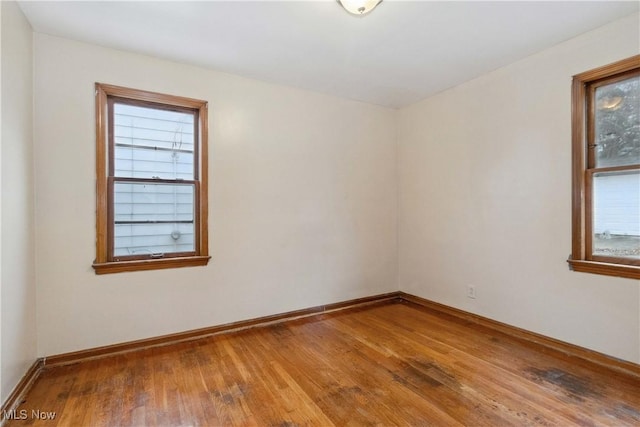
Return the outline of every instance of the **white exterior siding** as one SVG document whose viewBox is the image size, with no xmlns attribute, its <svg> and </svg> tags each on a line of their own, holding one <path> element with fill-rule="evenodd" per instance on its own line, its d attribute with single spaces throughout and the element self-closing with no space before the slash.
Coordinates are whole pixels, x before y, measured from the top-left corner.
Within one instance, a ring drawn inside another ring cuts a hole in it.
<svg viewBox="0 0 640 427">
<path fill-rule="evenodd" d="M 116 245 L 114 249 L 115 256 L 138 255 L 145 255 L 159 253 L 181 252 L 194 251 L 194 243 L 193 224 L 188 224 L 178 223 L 176 224 L 120 224 L 115 226 L 115 241 Z M 175 240 L 172 235 L 177 237 Z"/>
<path fill-rule="evenodd" d="M 604 175 L 594 178 L 594 233 L 599 234 L 608 232 L 613 235 L 621 235 L 640 236 L 640 173 L 628 174 Z"/>
<path fill-rule="evenodd" d="M 118 256 L 190 251 L 194 251 L 194 184 L 181 184 L 115 183 L 115 224 L 114 254 Z M 145 224 L 118 224 L 119 221 L 152 221 Z M 177 221 L 174 223 L 153 223 L 153 221 Z"/>
<path fill-rule="evenodd" d="M 144 183 L 116 182 L 114 189 L 115 232 L 114 245 L 114 256 L 122 256 L 194 251 L 194 223 L 195 189 L 192 183 Z M 114 107 L 115 121 L 114 171 L 116 177 L 194 180 L 194 115 L 186 113 L 115 103 Z"/>
</svg>

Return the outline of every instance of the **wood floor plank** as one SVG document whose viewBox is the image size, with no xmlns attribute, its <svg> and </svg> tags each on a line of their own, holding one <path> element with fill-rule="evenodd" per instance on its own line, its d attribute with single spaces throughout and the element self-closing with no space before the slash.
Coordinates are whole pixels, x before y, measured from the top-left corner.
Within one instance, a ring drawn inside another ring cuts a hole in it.
<svg viewBox="0 0 640 427">
<path fill-rule="evenodd" d="M 545 389 L 564 405 L 572 405 L 578 415 L 582 413 L 585 407 L 590 405 L 593 398 L 604 395 L 613 400 L 624 400 L 636 408 L 640 407 L 640 398 L 638 378 L 624 375 L 614 371 L 593 369 L 592 365 L 556 352 L 539 354 L 539 349 L 534 353 L 539 357 L 531 358 L 532 347 L 503 334 L 482 327 L 467 325 L 454 327 L 450 322 L 451 332 L 458 337 L 471 327 L 477 332 L 466 340 L 458 340 L 456 347 L 466 353 L 473 353 L 475 348 L 481 348 L 481 360 L 530 381 L 527 385 L 533 388 Z M 611 422 L 611 409 L 597 404 L 598 411 L 589 413 L 591 417 L 604 423 Z M 434 339 L 442 342 L 446 338 L 435 324 L 428 327 L 428 334 L 422 333 L 423 339 Z M 637 413 L 632 416 L 633 412 L 621 410 L 619 416 L 632 424 L 638 422 Z M 410 310 L 404 313 L 409 318 L 412 314 Z M 401 330 L 401 325 L 395 325 Z"/>
<path fill-rule="evenodd" d="M 588 424 L 592 420 L 598 421 L 599 414 L 595 413 L 590 413 L 590 419 L 582 417 L 584 399 L 570 400 L 545 388 L 545 393 L 531 392 L 531 389 L 539 388 L 539 384 L 524 382 L 517 372 L 488 362 L 484 359 L 486 346 L 482 348 L 482 357 L 476 357 L 477 345 L 470 348 L 465 345 L 467 351 L 459 351 L 458 347 L 459 343 L 452 344 L 452 339 L 446 345 L 452 349 L 443 357 L 438 355 L 443 352 L 431 354 L 427 349 L 423 353 L 430 357 L 424 361 L 416 361 L 420 364 L 436 364 L 453 370 L 452 376 L 458 379 L 467 381 L 472 378 L 473 388 L 464 382 L 467 394 L 473 394 L 479 391 L 478 396 L 485 397 L 500 393 L 500 405 L 507 405 L 502 408 L 502 412 L 506 414 L 513 412 L 513 408 L 518 408 L 518 424 L 527 423 L 531 420 L 539 419 L 552 424 L 565 424 L 570 422 L 582 424 Z M 404 331 L 396 326 L 393 330 L 399 335 L 407 348 L 403 350 L 392 349 L 396 352 L 420 352 L 426 342 L 428 347 L 444 343 L 434 340 L 428 336 L 421 336 L 420 330 Z M 571 409 L 567 404 L 577 403 L 581 403 L 580 407 L 574 405 L 573 410 L 566 410 L 557 415 L 547 409 L 557 407 L 561 405 Z M 367 327 L 375 327 L 376 320 L 368 318 Z M 366 328 L 359 324 L 357 328 L 361 334 L 366 334 Z M 421 337 L 419 341 L 413 341 L 416 336 Z M 359 317 L 358 322 L 366 320 Z M 489 403 L 496 404 L 492 399 Z M 471 340 L 476 340 L 475 335 Z M 409 346 L 412 341 L 414 346 Z"/>
<path fill-rule="evenodd" d="M 380 333 L 394 334 L 383 342 L 388 351 L 394 354 L 393 359 L 399 359 L 398 355 L 408 354 L 415 355 L 408 358 L 401 357 L 403 367 L 394 371 L 394 375 L 414 386 L 416 379 L 422 375 L 426 378 L 423 382 L 431 381 L 437 384 L 445 384 L 457 394 L 458 407 L 448 407 L 449 411 L 459 418 L 462 422 L 466 422 L 471 408 L 481 414 L 484 413 L 483 408 L 500 408 L 496 413 L 505 418 L 509 424 L 526 425 L 532 424 L 530 419 L 538 419 L 550 424 L 564 424 L 568 420 L 561 419 L 546 411 L 543 405 L 536 406 L 531 400 L 522 400 L 520 396 L 514 394 L 508 381 L 504 381 L 505 374 L 488 365 L 478 367 L 483 371 L 482 375 L 476 375 L 476 368 L 466 369 L 462 363 L 473 355 L 461 354 L 454 348 L 432 352 L 428 344 L 436 344 L 427 341 L 427 345 L 413 343 L 411 335 L 401 336 L 396 329 L 381 331 L 371 319 L 346 319 L 341 326 L 351 333 L 358 331 L 359 338 L 373 342 Z M 475 422 L 480 422 L 483 417 L 479 414 Z M 443 405 L 439 391 L 437 400 Z M 345 325 L 356 321 L 355 327 Z"/>
<path fill-rule="evenodd" d="M 640 426 L 640 382 L 638 378 L 567 356 L 471 322 L 408 304 L 390 303 L 303 318 L 182 343 L 46 369 L 38 379 L 15 414 L 27 413 L 26 419 L 8 419 L 5 426 L 137 426 L 141 425 L 244 426 L 290 426 L 431 425 L 442 426 L 566 425 Z M 32 414 L 53 412 L 55 420 L 40 420 Z"/>
<path fill-rule="evenodd" d="M 438 408 L 431 406 L 425 401 L 417 401 L 414 406 L 406 410 L 401 419 L 395 409 L 399 401 L 412 399 L 412 390 L 389 383 L 390 377 L 386 376 L 380 381 L 379 369 L 370 369 L 363 375 L 357 369 L 358 364 L 353 362 L 347 357 L 349 346 L 340 343 L 335 332 L 331 332 L 331 340 L 324 340 L 317 339 L 322 333 L 323 324 L 318 323 L 304 325 L 290 340 L 298 341 L 297 350 L 283 353 L 283 365 L 287 365 L 292 370 L 307 394 L 319 400 L 319 405 L 336 425 L 344 425 L 354 421 L 358 424 L 363 424 L 372 418 L 384 424 L 396 424 L 409 419 L 415 423 L 419 421 L 441 425 L 456 425 L 455 420 Z M 380 389 L 388 389 L 390 399 L 382 399 L 380 393 L 376 394 Z M 280 340 L 268 343 L 273 346 L 283 342 Z M 376 365 L 364 363 L 371 368 Z M 302 365 L 306 369 L 297 369 Z"/>
</svg>

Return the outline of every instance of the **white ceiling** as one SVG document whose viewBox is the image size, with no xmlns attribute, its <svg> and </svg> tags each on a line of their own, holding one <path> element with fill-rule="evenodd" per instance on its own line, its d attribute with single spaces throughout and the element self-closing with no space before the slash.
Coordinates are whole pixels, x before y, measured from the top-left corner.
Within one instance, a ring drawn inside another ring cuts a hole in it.
<svg viewBox="0 0 640 427">
<path fill-rule="evenodd" d="M 358 17 L 347 14 L 334 0 L 312 1 L 121 2 L 18 2 L 35 31 L 192 64 L 230 73 L 395 108 L 407 105 L 639 10 L 638 1 L 538 2 L 448 2 L 386 0 L 368 16 Z"/>
</svg>

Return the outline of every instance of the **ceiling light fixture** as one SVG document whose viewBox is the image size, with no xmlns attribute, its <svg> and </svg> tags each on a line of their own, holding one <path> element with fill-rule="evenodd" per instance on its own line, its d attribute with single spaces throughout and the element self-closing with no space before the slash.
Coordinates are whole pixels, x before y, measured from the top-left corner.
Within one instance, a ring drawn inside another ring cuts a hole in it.
<svg viewBox="0 0 640 427">
<path fill-rule="evenodd" d="M 337 0 L 338 3 L 348 12 L 354 15 L 361 16 L 365 15 L 372 11 L 376 6 L 382 2 L 382 0 Z"/>
</svg>

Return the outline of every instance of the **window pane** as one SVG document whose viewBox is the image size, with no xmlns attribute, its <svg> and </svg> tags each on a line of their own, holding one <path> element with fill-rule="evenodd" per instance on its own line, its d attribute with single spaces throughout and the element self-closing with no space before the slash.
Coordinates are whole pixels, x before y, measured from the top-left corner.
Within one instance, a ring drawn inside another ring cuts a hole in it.
<svg viewBox="0 0 640 427">
<path fill-rule="evenodd" d="M 596 167 L 622 166 L 623 165 L 640 164 L 640 76 L 596 88 L 595 96 L 595 123 Z"/>
<path fill-rule="evenodd" d="M 114 255 L 139 255 L 156 253 L 194 251 L 194 198 L 195 186 L 191 184 L 167 184 L 131 183 L 115 182 L 114 187 L 114 219 L 115 223 L 114 244 Z"/>
<path fill-rule="evenodd" d="M 116 145 L 114 154 L 115 160 L 115 177 L 150 178 L 156 177 L 164 179 L 176 179 L 193 180 L 193 153 L 158 150 L 137 147 Z"/>
<path fill-rule="evenodd" d="M 640 171 L 622 173 L 600 173 L 594 174 L 593 184 L 593 210 L 594 214 L 593 223 L 593 255 L 623 257 L 640 259 Z"/>
<path fill-rule="evenodd" d="M 114 108 L 114 164 L 115 176 L 120 177 L 176 179 L 194 180 L 194 115 L 190 113 L 178 112 L 115 103 Z"/>
<path fill-rule="evenodd" d="M 159 224 L 115 224 L 114 252 L 114 256 L 148 255 L 161 253 L 188 252 L 194 251 L 194 227 L 193 223 L 163 223 Z"/>
</svg>

